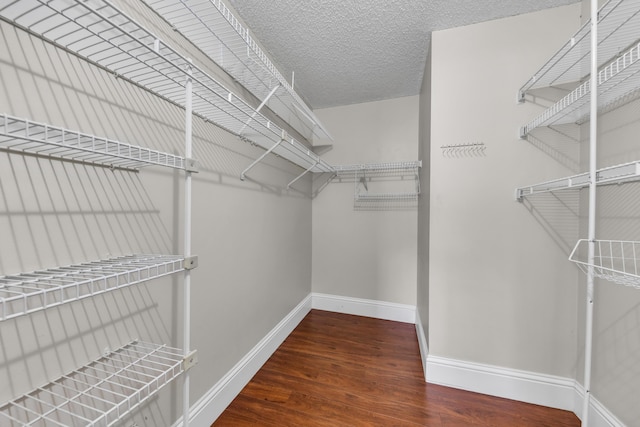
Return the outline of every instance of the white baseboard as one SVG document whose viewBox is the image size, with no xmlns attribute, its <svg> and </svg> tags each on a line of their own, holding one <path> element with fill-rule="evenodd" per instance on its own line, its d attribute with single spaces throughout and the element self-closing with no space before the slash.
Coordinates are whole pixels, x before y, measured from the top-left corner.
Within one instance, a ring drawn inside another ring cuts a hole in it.
<svg viewBox="0 0 640 427">
<path fill-rule="evenodd" d="M 429 355 L 427 359 L 427 369 L 426 378 L 429 383 L 451 387 L 499 397 L 570 411 L 580 418 L 582 414 L 582 401 L 584 394 L 584 389 L 573 379 L 462 361 Z M 590 404 L 589 421 L 589 427 L 625 427 L 622 423 L 603 405 L 592 396 Z"/>
<path fill-rule="evenodd" d="M 312 306 L 312 299 L 310 294 L 280 322 L 248 353 L 220 380 L 202 397 L 190 408 L 189 425 L 193 427 L 209 427 L 220 415 L 288 336 L 309 312 Z M 182 426 L 182 421 L 175 423 L 174 427 Z"/>
<path fill-rule="evenodd" d="M 416 306 L 373 300 L 356 298 L 316 293 L 312 293 L 312 307 L 315 309 L 382 319 L 415 324 Z"/>
<path fill-rule="evenodd" d="M 428 344 L 425 331 L 422 324 L 419 312 L 419 310 L 416 310 L 416 332 L 418 340 L 421 357 L 423 369 L 425 381 L 427 377 L 427 364 L 428 348 Z"/>
</svg>

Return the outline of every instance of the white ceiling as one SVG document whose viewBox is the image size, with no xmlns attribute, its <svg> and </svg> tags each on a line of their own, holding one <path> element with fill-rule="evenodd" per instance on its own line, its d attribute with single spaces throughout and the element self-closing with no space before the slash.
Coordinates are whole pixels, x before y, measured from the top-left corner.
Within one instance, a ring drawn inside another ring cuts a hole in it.
<svg viewBox="0 0 640 427">
<path fill-rule="evenodd" d="M 313 109 L 387 99 L 419 94 L 431 32 L 544 9 L 574 3 L 580 0 L 228 0 L 286 77 L 290 79 L 291 71 L 295 71 L 295 88 Z"/>
</svg>

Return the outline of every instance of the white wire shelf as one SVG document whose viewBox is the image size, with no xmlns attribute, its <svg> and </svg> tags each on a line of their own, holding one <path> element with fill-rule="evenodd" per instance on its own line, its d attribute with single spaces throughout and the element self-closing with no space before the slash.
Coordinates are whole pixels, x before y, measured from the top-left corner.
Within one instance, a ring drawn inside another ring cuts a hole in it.
<svg viewBox="0 0 640 427">
<path fill-rule="evenodd" d="M 590 66 L 591 21 L 587 21 L 574 35 L 569 41 L 558 50 L 520 89 L 519 97 L 522 101 L 526 92 L 532 89 L 582 81 L 589 74 Z M 640 0 L 610 0 L 600 8 L 598 15 L 598 67 L 606 64 L 638 40 L 638 30 L 640 26 Z"/>
<path fill-rule="evenodd" d="M 190 75 L 193 83 L 193 110 L 195 114 L 265 149 L 269 149 L 282 140 L 273 153 L 313 172 L 333 172 L 333 168 L 302 144 L 290 137 L 282 130 L 189 60 L 119 10 L 107 0 L 95 0 L 88 2 L 73 0 L 0 0 L 0 18 L 11 23 L 116 75 L 134 82 L 147 90 L 180 106 L 184 106 L 186 81 Z"/>
<path fill-rule="evenodd" d="M 399 162 L 377 163 L 363 164 L 341 165 L 334 166 L 335 171 L 337 178 L 351 178 L 362 177 L 364 173 L 367 176 L 393 176 L 407 174 L 417 175 L 419 173 L 419 169 L 422 165 L 422 161 L 412 161 L 410 162 Z"/>
<path fill-rule="evenodd" d="M 7 150 L 108 166 L 132 169 L 137 169 L 151 165 L 156 165 L 180 169 L 185 169 L 186 162 L 184 158 L 174 155 L 150 149 L 49 125 L 3 114 L 0 118 L 0 148 Z"/>
<path fill-rule="evenodd" d="M 589 186 L 590 173 L 583 173 L 567 177 L 553 180 L 529 186 L 517 188 L 516 193 L 516 200 L 521 201 L 525 197 L 543 193 L 573 189 L 581 189 Z M 627 163 L 600 169 L 596 172 L 596 185 L 628 182 L 640 179 L 640 161 Z"/>
<path fill-rule="evenodd" d="M 589 274 L 590 268 L 593 272 L 594 276 L 622 285 L 640 289 L 640 242 L 632 241 L 594 240 L 594 257 L 593 264 L 589 264 L 587 257 L 589 240 L 582 239 L 578 241 L 571 254 L 569 260 L 577 264 L 580 269 L 586 274 Z"/>
<path fill-rule="evenodd" d="M 597 77 L 598 85 L 598 109 L 602 110 L 627 95 L 640 89 L 640 80 L 636 75 L 640 70 L 640 43 L 638 43 L 604 68 L 600 70 Z M 557 124 L 582 122 L 589 117 L 589 106 L 591 85 L 590 80 L 587 80 L 559 101 L 547 109 L 543 113 L 523 127 L 520 132 L 520 136 L 524 137 L 535 128 Z"/>
<path fill-rule="evenodd" d="M 175 273 L 184 270 L 184 258 L 179 256 L 161 255 L 128 255 L 104 260 L 14 275 L 0 277 L 0 321 L 2 321 L 97 295 Z"/>
<path fill-rule="evenodd" d="M 406 193 L 377 193 L 355 194 L 355 202 L 381 202 L 404 201 L 416 201 L 419 196 L 419 192 L 410 192 Z"/>
<path fill-rule="evenodd" d="M 183 358 L 182 351 L 162 345 L 134 341 L 110 353 L 31 392 L 8 402 L 0 407 L 0 424 L 4 427 L 33 426 L 110 426 L 151 397 L 183 372 L 182 362 Z"/>
<path fill-rule="evenodd" d="M 161 16 L 259 99 L 268 100 L 267 105 L 282 118 L 310 141 L 313 136 L 332 139 L 330 134 L 323 126 L 312 111 L 283 76 L 259 46 L 249 32 L 220 0 L 143 0 Z M 275 89 L 273 97 L 269 94 Z"/>
</svg>

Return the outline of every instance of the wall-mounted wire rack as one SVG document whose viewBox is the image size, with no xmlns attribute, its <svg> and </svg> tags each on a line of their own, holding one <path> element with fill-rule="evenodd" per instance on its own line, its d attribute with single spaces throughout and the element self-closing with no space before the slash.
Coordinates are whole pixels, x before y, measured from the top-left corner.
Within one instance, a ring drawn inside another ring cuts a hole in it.
<svg viewBox="0 0 640 427">
<path fill-rule="evenodd" d="M 595 276 L 609 281 L 618 284 L 635 288 L 640 290 L 640 242 L 634 241 L 626 241 L 598 240 L 594 241 L 595 250 L 593 263 L 588 262 L 587 252 L 588 240 L 582 239 L 577 242 L 569 258 L 572 262 L 576 263 L 585 274 L 589 274 L 589 270 L 592 270 Z"/>
<path fill-rule="evenodd" d="M 81 264 L 0 277 L 0 322 L 5 320 L 58 306 L 67 303 L 91 297 L 117 289 L 123 288 L 184 270 L 184 257 L 161 255 L 129 255 Z"/>
<path fill-rule="evenodd" d="M 590 180 L 590 173 L 586 172 L 568 177 L 552 180 L 537 184 L 516 189 L 516 199 L 521 202 L 525 197 L 548 192 L 585 188 L 589 186 Z M 614 184 L 640 180 L 640 161 L 632 162 L 608 167 L 597 170 L 596 175 L 596 185 L 609 184 Z"/>
<path fill-rule="evenodd" d="M 640 42 L 598 72 L 597 78 L 599 94 L 599 103 L 598 107 L 601 111 L 628 94 L 640 90 L 640 81 L 635 76 L 640 70 Z M 519 136 L 524 137 L 535 128 L 555 124 L 578 123 L 585 121 L 589 116 L 589 94 L 591 90 L 591 82 L 587 80 L 522 128 Z"/>
<path fill-rule="evenodd" d="M 518 99 L 524 102 L 526 93 L 530 90 L 582 81 L 590 73 L 591 29 L 591 21 L 588 21 L 521 87 L 518 93 Z M 637 29 L 640 24 L 640 2 L 636 0 L 614 0 L 606 3 L 598 12 L 598 67 L 610 62 L 622 52 L 637 41 Z"/>
<path fill-rule="evenodd" d="M 83 162 L 105 166 L 132 169 L 138 169 L 146 166 L 155 165 L 180 169 L 185 169 L 188 163 L 186 159 L 182 157 L 150 149 L 100 137 L 11 116 L 3 113 L 0 117 L 0 149 Z"/>
<path fill-rule="evenodd" d="M 97 0 L 89 2 L 76 2 L 37 0 L 4 0 L 0 5 L 0 18 L 11 23 L 120 77 L 124 78 L 173 103 L 185 107 L 185 81 L 190 77 L 193 87 L 192 109 L 193 113 L 295 164 L 312 172 L 333 172 L 333 168 L 304 145 L 297 141 L 192 62 L 118 9 L 107 0 Z"/>
<path fill-rule="evenodd" d="M 145 0 L 155 11 L 207 55 L 278 115 L 310 141 L 315 137 L 332 139 L 330 134 L 307 105 L 295 91 L 292 85 L 285 79 L 249 32 L 220 0 Z"/>
<path fill-rule="evenodd" d="M 4 427 L 33 426 L 111 426 L 128 413 L 143 403 L 184 371 L 182 350 L 160 345 L 137 341 L 134 341 L 84 366 L 5 404 L 0 407 L 0 424 Z"/>
<path fill-rule="evenodd" d="M 610 0 L 599 10 L 598 15 L 597 80 L 599 90 L 598 109 L 603 110 L 626 95 L 640 89 L 640 79 L 632 78 L 639 71 L 640 45 L 638 43 L 637 30 L 640 26 L 640 0 Z M 591 91 L 590 72 L 590 52 L 591 20 L 582 26 L 567 43 L 540 68 L 521 88 L 518 93 L 518 100 L 524 102 L 528 92 L 538 88 L 575 84 L 575 88 L 568 94 L 520 129 L 520 137 L 524 138 L 530 132 L 538 127 L 567 123 L 579 123 L 584 121 L 590 116 L 589 95 Z"/>
<path fill-rule="evenodd" d="M 444 145 L 440 147 L 442 151 L 443 156 L 451 158 L 466 157 L 480 157 L 485 155 L 486 149 L 486 145 L 481 142 L 476 142 L 474 143 L 465 143 Z"/>
<path fill-rule="evenodd" d="M 335 166 L 336 174 L 336 178 L 341 181 L 353 181 L 355 186 L 354 191 L 354 199 L 356 203 L 397 202 L 416 201 L 420 193 L 419 170 L 422 165 L 421 161 L 416 161 L 412 162 L 400 162 L 359 164 Z M 411 191 L 406 191 L 406 186 L 399 187 L 404 191 L 382 192 L 371 191 L 369 187 L 376 182 L 390 182 L 395 181 L 401 183 L 409 183 Z"/>
</svg>

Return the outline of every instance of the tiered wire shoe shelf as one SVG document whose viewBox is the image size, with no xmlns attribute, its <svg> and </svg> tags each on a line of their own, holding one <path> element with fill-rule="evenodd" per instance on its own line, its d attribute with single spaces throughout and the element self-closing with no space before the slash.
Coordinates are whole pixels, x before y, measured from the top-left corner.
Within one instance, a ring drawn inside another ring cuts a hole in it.
<svg viewBox="0 0 640 427">
<path fill-rule="evenodd" d="M 61 426 L 110 425 L 149 397 L 183 371 L 184 351 L 151 344 L 134 342 L 83 367 L 29 393 L 0 406 L 0 426 L 25 426 L 56 425 Z M 79 264 L 0 277 L 0 322 L 98 295 L 183 271 L 190 266 L 184 256 L 135 254 Z M 193 160 L 150 149 L 3 114 L 0 118 L 0 148 L 9 151 L 104 166 L 137 170 L 147 166 L 160 166 L 188 170 L 193 166 Z"/>
<path fill-rule="evenodd" d="M 640 0 L 610 0 L 598 10 L 596 2 L 591 2 L 591 20 L 581 27 L 573 37 L 522 86 L 518 93 L 518 100 L 522 102 L 535 95 L 537 89 L 555 87 L 572 91 L 520 129 L 520 138 L 525 138 L 538 127 L 569 123 L 582 124 L 589 120 L 589 172 L 516 189 L 516 199 L 521 202 L 526 198 L 542 193 L 589 187 L 588 239 L 578 241 L 569 258 L 587 275 L 585 329 L 584 399 L 581 419 L 583 427 L 589 425 L 593 323 L 594 279 L 598 277 L 620 284 L 640 289 L 640 278 L 638 272 L 640 242 L 599 240 L 595 239 L 596 223 L 596 189 L 598 185 L 625 183 L 640 180 L 640 161 L 597 169 L 597 131 L 598 115 L 616 108 L 640 95 L 640 45 L 638 38 L 640 27 Z"/>
<path fill-rule="evenodd" d="M 0 17 L 94 64 L 134 83 L 167 100 L 181 106 L 185 105 L 185 82 L 190 76 L 193 86 L 193 113 L 239 136 L 311 172 L 334 172 L 333 168 L 308 148 L 296 140 L 192 62 L 119 10 L 107 0 L 100 0 L 89 2 L 33 0 L 3 0 L 0 4 Z"/>
<path fill-rule="evenodd" d="M 295 91 L 292 85 L 282 75 L 248 31 L 220 0 L 145 0 L 151 7 L 177 30 L 251 92 L 255 96 L 310 141 L 315 137 L 332 139 L 329 133 L 322 125 L 313 112 Z"/>
<path fill-rule="evenodd" d="M 110 426 L 144 402 L 182 373 L 184 369 L 182 350 L 138 341 L 134 341 L 90 363 L 20 397 L 0 406 L 0 424 L 4 427 L 33 426 Z"/>
<path fill-rule="evenodd" d="M 576 263 L 581 270 L 586 274 L 591 270 L 595 276 L 617 284 L 631 287 L 636 289 L 640 289 L 640 242 L 634 241 L 597 240 L 594 242 L 595 248 L 594 259 L 594 263 L 589 263 L 587 257 L 589 241 L 582 239 L 577 242 L 569 258 L 572 262 Z"/>
</svg>

